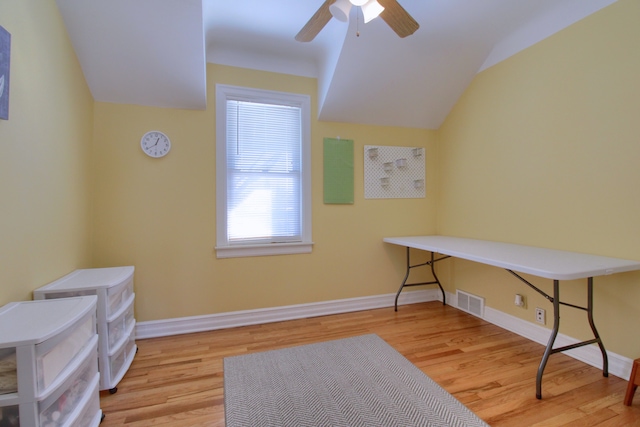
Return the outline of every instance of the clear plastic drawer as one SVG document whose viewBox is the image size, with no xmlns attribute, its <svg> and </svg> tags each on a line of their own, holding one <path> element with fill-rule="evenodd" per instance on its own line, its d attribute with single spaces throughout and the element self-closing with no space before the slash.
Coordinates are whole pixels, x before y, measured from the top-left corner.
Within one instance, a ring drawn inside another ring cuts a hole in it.
<svg viewBox="0 0 640 427">
<path fill-rule="evenodd" d="M 136 346 L 134 337 L 133 332 L 127 342 L 122 348 L 122 349 L 109 358 L 110 366 L 111 379 L 113 383 L 117 378 L 122 376 L 121 373 L 122 370 L 126 365 L 128 361 L 132 356 Z"/>
<path fill-rule="evenodd" d="M 12 426 L 20 426 L 19 411 L 19 405 L 13 405 L 11 406 L 0 407 L 0 425 L 5 426 L 3 425 Z"/>
<path fill-rule="evenodd" d="M 109 349 L 113 349 L 118 342 L 126 336 L 131 326 L 135 322 L 134 315 L 134 295 L 132 294 L 129 299 L 128 305 L 116 319 L 108 323 L 108 341 Z"/>
<path fill-rule="evenodd" d="M 0 394 L 4 394 L 17 393 L 17 365 L 15 348 L 6 348 L 4 349 L 0 349 Z"/>
<path fill-rule="evenodd" d="M 62 340 L 52 347 L 50 346 L 48 341 L 42 344 L 36 345 L 37 362 L 36 363 L 36 370 L 38 389 L 42 391 L 48 388 L 63 370 L 90 340 L 96 334 L 95 327 L 95 321 L 93 316 L 87 316 L 87 318 Z"/>
<path fill-rule="evenodd" d="M 99 383 L 96 377 L 95 384 L 90 391 L 91 395 L 85 406 L 78 417 L 70 425 L 70 427 L 85 427 L 96 426 L 100 424 L 101 415 L 99 395 Z"/>
<path fill-rule="evenodd" d="M 97 341 L 93 349 L 75 371 L 73 375 L 65 382 L 64 392 L 58 396 L 52 396 L 55 400 L 45 399 L 40 406 L 40 426 L 62 426 L 70 420 L 70 417 L 77 414 L 79 406 L 89 398 L 88 393 L 92 393 L 99 400 L 99 392 L 95 390 L 97 383 L 96 381 L 98 368 L 97 363 Z"/>
<path fill-rule="evenodd" d="M 113 313 L 117 312 L 122 305 L 127 302 L 130 297 L 133 293 L 133 277 L 131 277 L 123 283 L 107 289 L 107 302 L 106 317 L 109 318 Z"/>
<path fill-rule="evenodd" d="M 42 299 L 54 299 L 74 297 L 78 296 L 82 296 L 97 295 L 97 289 L 90 289 L 88 290 L 61 291 L 48 291 L 42 294 L 45 297 Z"/>
</svg>

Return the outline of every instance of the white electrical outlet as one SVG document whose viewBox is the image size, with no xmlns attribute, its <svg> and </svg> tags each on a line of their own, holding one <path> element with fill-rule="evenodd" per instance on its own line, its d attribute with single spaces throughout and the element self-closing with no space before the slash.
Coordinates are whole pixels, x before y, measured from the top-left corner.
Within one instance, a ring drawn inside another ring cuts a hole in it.
<svg viewBox="0 0 640 427">
<path fill-rule="evenodd" d="M 544 309 L 540 308 L 536 308 L 535 311 L 535 316 L 536 322 L 537 322 L 544 325 L 546 322 L 546 315 L 545 317 L 546 312 Z"/>
</svg>

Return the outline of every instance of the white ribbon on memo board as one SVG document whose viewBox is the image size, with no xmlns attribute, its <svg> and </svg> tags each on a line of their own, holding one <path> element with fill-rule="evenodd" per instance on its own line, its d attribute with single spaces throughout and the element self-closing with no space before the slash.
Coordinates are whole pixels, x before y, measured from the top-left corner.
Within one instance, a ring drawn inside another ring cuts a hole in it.
<svg viewBox="0 0 640 427">
<path fill-rule="evenodd" d="M 420 147 L 378 146 L 364 145 L 364 193 L 365 199 L 405 198 L 426 198 L 425 185 L 425 149 Z"/>
</svg>

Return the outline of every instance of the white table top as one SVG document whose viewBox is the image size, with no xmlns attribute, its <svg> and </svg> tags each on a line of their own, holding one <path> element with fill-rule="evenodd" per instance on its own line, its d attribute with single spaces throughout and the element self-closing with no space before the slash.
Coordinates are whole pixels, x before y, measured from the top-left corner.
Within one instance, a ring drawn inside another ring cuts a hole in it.
<svg viewBox="0 0 640 427">
<path fill-rule="evenodd" d="M 81 296 L 75 297 L 45 300 L 12 302 L 0 308 L 0 347 L 5 348 L 15 347 L 19 345 L 38 344 L 43 342 L 50 338 L 63 332 L 72 324 L 90 313 L 96 313 L 97 296 Z"/>
<path fill-rule="evenodd" d="M 555 280 L 569 280 L 600 276 L 629 271 L 640 270 L 640 261 L 629 260 L 572 252 L 513 244 L 463 238 L 433 235 L 428 236 L 389 237 L 383 239 L 384 242 L 407 247 L 434 252 L 537 276 Z"/>
<path fill-rule="evenodd" d="M 120 267 L 97 268 L 85 269 L 78 269 L 59 279 L 35 290 L 34 294 L 45 291 L 70 291 L 93 290 L 100 288 L 110 288 L 121 284 L 130 279 L 134 273 L 134 266 L 124 266 Z"/>
</svg>

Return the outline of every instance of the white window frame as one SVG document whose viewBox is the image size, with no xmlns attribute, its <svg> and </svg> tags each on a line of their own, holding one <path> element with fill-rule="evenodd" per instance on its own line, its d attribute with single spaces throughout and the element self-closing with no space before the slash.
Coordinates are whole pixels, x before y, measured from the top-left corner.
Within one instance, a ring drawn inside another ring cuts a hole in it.
<svg viewBox="0 0 640 427">
<path fill-rule="evenodd" d="M 310 253 L 312 249 L 311 218 L 312 201 L 311 192 L 311 162 L 310 97 L 306 95 L 216 84 L 216 226 L 217 234 L 215 250 L 218 258 L 223 258 Z M 301 152 L 302 160 L 301 241 L 263 244 L 247 244 L 229 243 L 227 236 L 227 145 L 226 136 L 227 110 L 226 105 L 228 99 L 296 106 L 301 108 Z"/>
</svg>

